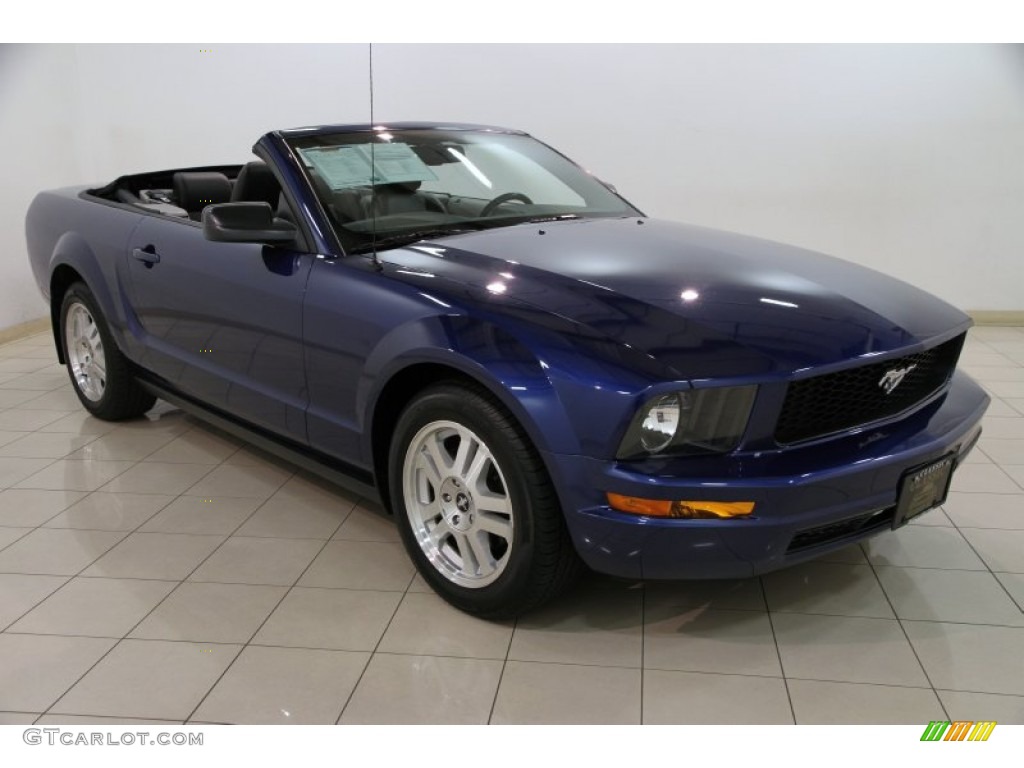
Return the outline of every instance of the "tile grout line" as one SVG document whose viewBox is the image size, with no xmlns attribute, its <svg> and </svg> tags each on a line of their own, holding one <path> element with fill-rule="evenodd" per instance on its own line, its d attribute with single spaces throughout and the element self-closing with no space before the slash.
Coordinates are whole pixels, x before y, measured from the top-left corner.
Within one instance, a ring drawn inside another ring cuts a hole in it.
<svg viewBox="0 0 1024 768">
<path fill-rule="evenodd" d="M 1003 591 L 1014 605 L 1024 614 L 1024 606 L 1019 603 L 1003 582 L 992 569 L 988 562 L 976 548 L 957 523 L 948 514 L 947 516 L 955 528 L 971 550 L 982 563 L 985 567 L 985 572 L 989 573 L 997 584 Z M 1008 530 L 1006 529 L 981 529 L 968 526 L 964 526 L 969 530 Z M 991 625 L 994 626 L 1003 626 L 1001 625 Z"/>
<path fill-rule="evenodd" d="M 280 604 L 285 598 L 289 594 L 298 586 L 298 581 L 302 579 L 302 575 L 300 575 L 299 579 L 288 588 L 285 593 L 281 600 L 275 606 L 264 620 L 256 631 L 244 645 L 242 651 L 246 647 L 254 646 L 257 647 L 280 647 L 287 648 L 291 646 L 261 646 L 258 644 L 253 644 L 252 641 L 269 618 L 276 611 Z M 390 621 L 382 634 L 380 639 L 378 639 L 377 647 L 372 651 L 370 657 L 370 661 L 378 655 L 408 655 L 406 654 L 391 654 L 385 651 L 379 651 L 380 642 L 388 630 L 391 625 Z M 642 708 L 643 674 L 645 662 L 644 647 L 645 641 L 642 641 L 641 646 L 641 720 L 642 718 Z M 77 578 L 117 578 L 115 577 L 87 577 L 79 575 L 75 576 L 68 577 L 67 581 L 59 587 L 52 593 L 39 602 L 44 602 L 51 596 L 61 589 L 71 580 Z M 303 576 L 310 566 L 323 551 L 326 545 L 334 541 L 333 537 L 337 532 L 337 528 L 332 536 L 325 540 L 323 546 L 319 549 L 317 554 L 303 572 Z M 138 532 L 138 528 L 144 525 L 155 515 L 159 514 L 159 510 L 152 514 L 146 521 L 142 523 L 130 532 L 116 544 L 111 549 L 117 546 L 122 542 L 130 535 L 136 532 Z M 925 676 L 928 681 L 930 687 L 921 687 L 920 690 L 926 690 L 931 689 L 937 696 L 937 690 L 931 682 L 926 670 L 924 670 L 924 666 L 921 662 L 918 656 L 918 661 L 921 665 L 922 669 L 925 673 Z M 415 575 L 411 581 L 406 587 L 403 593 L 403 598 L 399 602 L 399 608 L 396 608 L 396 612 L 392 614 L 392 621 L 396 614 L 398 609 L 400 609 L 401 605 L 404 601 L 405 597 L 410 594 L 409 590 L 415 578 Z M 513 629 L 513 633 L 509 640 L 509 644 L 506 650 L 506 654 L 505 659 L 507 663 L 510 653 L 510 647 L 515 634 L 516 629 L 518 626 L 518 622 Z M 271 497 L 264 499 L 263 503 L 246 518 L 246 521 L 243 521 L 242 525 L 244 525 L 259 509 L 263 507 L 266 503 L 274 494 L 271 494 Z M 880 583 L 880 579 L 875 564 L 871 563 L 870 559 L 868 559 L 867 564 L 872 566 L 873 575 L 875 576 L 876 582 Z M 346 701 L 345 705 L 342 709 L 342 714 L 347 706 L 359 684 L 358 680 L 356 684 L 353 688 L 351 693 Z M 773 636 L 775 640 L 777 655 L 779 655 L 780 661 L 780 667 L 781 665 L 781 658 L 777 638 L 775 635 L 773 624 L 772 626 Z M 941 570 L 945 570 L 964 571 L 977 573 L 984 572 L 980 570 L 966 569 L 938 569 Z M 904 621 L 897 616 L 896 615 L 896 620 L 901 621 L 901 627 L 909 643 L 909 636 L 907 635 L 906 628 L 904 625 Z M 844 682 L 848 684 L 869 685 L 884 685 L 886 684 L 872 683 L 851 683 L 851 681 L 833 681 L 836 682 Z M 988 573 L 992 574 L 995 578 L 995 574 L 985 561 L 979 556 L 982 561 Z M 951 525 L 959 531 L 961 536 L 966 539 L 966 536 L 963 535 L 963 531 L 951 519 Z M 173 503 L 174 499 L 179 499 L 187 496 L 187 490 L 186 492 L 179 494 L 172 499 L 168 504 Z M 369 591 L 382 592 L 394 594 L 397 590 L 393 591 L 389 590 L 367 590 Z M 971 625 L 975 624 L 972 622 L 928 622 L 931 623 L 962 623 Z M 174 592 L 179 587 L 187 581 L 182 580 L 178 582 L 178 587 L 175 587 L 168 595 Z M 207 693 L 207 696 L 214 689 L 221 679 L 219 677 L 218 679 Z M 772 621 L 773 612 L 766 608 L 765 611 L 768 614 L 770 622 Z M 645 604 L 643 599 L 641 603 L 642 607 L 642 615 L 645 619 Z M 365 666 L 364 664 L 363 672 L 360 676 L 360 682 L 362 679 L 362 677 L 365 673 L 369 663 L 369 660 Z M 883 588 L 883 593 L 889 602 L 891 608 L 892 607 L 892 603 L 888 595 Z M 234 533 L 228 535 L 227 540 L 237 535 L 238 528 L 236 528 Z M 892 686 L 890 687 L 905 688 L 916 688 L 916 686 Z M 493 716 L 494 705 L 496 701 L 497 693 L 497 688 L 495 694 L 495 699 L 492 703 L 492 714 Z M 35 430 L 24 433 L 27 434 L 38 434 L 40 430 Z M 992 462 L 998 465 L 1002 469 L 1004 474 L 1008 474 L 1003 466 L 995 462 Z M 97 491 L 89 491 L 83 499 L 83 500 L 93 493 L 99 492 Z M 763 596 L 766 601 L 766 597 L 764 594 L 764 585 L 762 580 L 761 587 Z M 228 666 L 230 668 L 237 660 L 237 655 Z M 237 448 L 234 454 L 230 454 L 233 456 L 243 450 L 242 448 Z M 135 465 L 142 463 L 143 459 L 135 460 Z M 977 549 L 976 551 L 969 541 L 968 544 L 971 548 L 977 555 Z M 220 464 L 215 466 L 223 466 L 226 462 L 226 457 Z M 281 537 L 275 537 L 272 536 L 268 537 L 253 537 L 256 538 L 283 538 Z M 330 587 L 318 587 L 314 589 L 333 589 Z M 784 680 L 788 680 L 784 670 L 782 676 Z M 994 695 L 1013 696 L 1013 694 L 992 694 Z M 36 529 L 43 527 L 47 523 L 44 523 L 39 526 L 36 526 Z M 990 625 L 986 624 L 980 626 L 1005 626 L 1003 625 Z M 215 552 L 223 545 L 223 541 L 214 551 Z M 129 633 L 137 628 L 138 624 L 137 623 Z M 915 652 L 916 657 L 916 649 L 913 648 L 913 643 L 910 643 L 912 648 Z M 30 633 L 9 633 L 12 634 L 32 634 Z M 583 665 L 586 666 L 606 666 L 604 665 Z M 790 705 L 792 711 L 792 700 L 790 696 Z M 911 568 L 914 566 L 902 566 L 901 567 Z M 97 440 L 104 435 L 100 435 L 96 437 Z M 726 674 L 724 673 L 707 673 L 710 674 Z M 922 623 L 915 620 L 914 619 L 914 623 Z M 498 688 L 500 689 L 500 684 L 501 682 L 499 678 L 499 684 Z M 326 649 L 329 650 L 342 650 L 340 649 Z M 504 672 L 504 666 L 503 664 L 502 675 Z M 996 577 L 997 581 L 1002 585 L 999 581 L 998 577 Z M 171 439 L 172 443 L 176 437 Z M 203 560 L 204 563 L 209 556 Z M 462 657 L 451 657 L 454 658 L 464 658 Z M 788 681 L 787 684 L 787 694 L 788 692 Z M 60 514 L 62 513 L 57 513 L 55 517 Z M 221 583 L 219 582 L 209 582 L 212 583 Z M 102 558 L 106 553 L 100 556 Z M 845 614 L 836 614 L 841 616 Z M 153 640 L 157 640 L 157 638 L 152 638 Z M 205 583 L 203 582 L 194 582 L 197 583 Z M 56 421 L 60 421 L 59 417 Z M 895 617 L 895 609 L 893 612 Z M 123 639 L 127 639 L 127 635 Z M 286 479 L 285 483 L 289 482 Z M 21 619 L 20 618 L 15 620 L 17 621 Z M 188 641 L 180 641 L 183 642 L 190 642 Z M 801 678 L 793 678 L 796 679 L 803 679 Z M 145 620 L 146 616 L 142 618 Z M 40 395 L 41 398 L 44 395 Z M 1014 493 L 1009 495 L 1015 495 Z M 160 581 L 160 579 L 154 579 Z M 280 584 L 275 586 L 281 586 Z M 545 661 L 540 663 L 546 663 Z M 341 716 L 339 715 L 339 721 Z M 30 374 L 24 374 L 27 375 L 32 375 Z M 158 447 L 157 451 L 160 450 Z M 292 476 L 295 477 L 294 473 Z M 338 589 L 343 589 L 341 588 L 335 588 Z M 816 614 L 810 614 L 813 615 L 818 615 Z M 277 492 L 275 490 L 275 495 Z M 352 511 L 350 508 L 350 513 Z M 195 711 L 193 711 L 194 716 Z M 644 633 L 641 634 L 644 636 Z M 1011 480 L 1013 479 L 1011 476 Z M 21 539 L 15 540 L 17 541 Z M 13 544 L 14 542 L 10 542 Z M 1005 585 L 1003 588 L 1005 589 Z M 1012 594 L 1011 597 L 1012 600 Z M 940 701 L 941 704 L 941 698 Z M 794 719 L 795 722 L 795 716 Z"/>
<path fill-rule="evenodd" d="M 0 634 L 22 634 L 9 632 L 8 630 L 43 603 L 62 589 L 76 577 L 74 576 L 62 576 L 56 575 L 55 578 L 64 578 L 65 581 L 28 608 L 25 612 L 17 616 L 10 622 L 3 626 L 0 626 Z M 14 575 L 23 576 L 27 574 L 3 574 L 6 575 Z M 49 576 L 48 574 L 43 576 Z"/>
<path fill-rule="evenodd" d="M 187 429 L 179 434 L 175 434 L 170 437 L 168 441 L 155 448 L 134 461 L 138 464 L 145 462 L 148 458 L 183 436 L 194 430 L 194 426 Z M 87 447 L 97 441 L 109 436 L 112 433 L 117 430 L 117 426 L 114 429 L 102 434 L 97 435 L 96 439 L 81 448 Z M 119 461 L 122 459 L 107 459 L 114 461 Z M 143 429 L 139 432 L 144 434 Z M 172 495 L 170 494 L 158 494 L 161 495 Z M 129 461 L 133 459 L 125 459 Z"/>
<path fill-rule="evenodd" d="M 115 641 L 108 650 L 104 653 L 78 677 L 60 694 L 52 702 L 40 715 L 35 722 L 50 713 L 53 707 L 65 696 L 108 656 L 121 644 L 124 638 Z M 68 584 L 81 573 L 107 554 L 131 535 L 136 529 L 125 533 L 121 539 L 74 575 L 69 578 L 67 582 L 49 596 L 51 596 Z M 142 527 L 143 523 L 136 527 Z"/>
<path fill-rule="evenodd" d="M 517 615 L 513 621 L 512 633 L 510 633 L 504 659 L 502 661 L 502 667 L 498 679 L 487 718 L 486 725 L 492 725 L 497 701 L 501 688 L 509 660 L 511 646 L 515 638 L 515 634 L 519 627 L 519 618 Z"/>
<path fill-rule="evenodd" d="M 21 529 L 26 532 L 17 537 L 6 544 L 0 547 L 0 552 L 2 552 L 19 541 L 20 541 L 36 529 L 25 527 L 8 527 L 12 529 Z M 24 576 L 28 574 L 20 574 Z M 4 528 L 9 528 L 5 526 Z"/>
<path fill-rule="evenodd" d="M 822 677 L 792 676 L 790 680 L 890 689 L 922 691 L 940 690 L 958 693 L 972 693 L 1024 700 L 1024 695 L 962 688 L 948 688 L 934 689 L 929 685 L 908 685 L 861 681 Z M 784 680 L 783 675 L 771 675 L 658 667 L 652 667 L 649 671 L 691 674 L 713 677 L 748 678 L 763 680 Z M 393 657 L 435 658 L 465 661 L 501 661 L 492 657 L 487 658 L 431 653 L 412 653 L 376 650 L 373 655 Z M 612 669 L 635 672 L 641 671 L 636 666 L 586 664 L 561 661 L 535 661 L 521 662 L 525 664 L 558 667 L 569 667 L 587 669 Z M 338 648 L 265 644 L 250 644 L 251 647 L 285 650 L 321 651 L 344 653 L 370 653 L 369 651 L 350 648 Z M 169 640 L 157 638 L 136 638 L 139 643 L 174 643 L 193 646 L 198 641 L 180 640 Z M 112 640 L 117 638 L 83 635 L 72 635 L 72 637 Z M 211 645 L 241 645 L 237 643 L 217 641 L 201 641 Z M 35 633 L 6 633 L 27 636 L 52 637 Z M 25 711 L 21 710 L 0 710 L 5 711 Z M 100 717 L 105 715 L 92 715 Z"/>
<path fill-rule="evenodd" d="M 877 583 L 890 607 L 903 634 L 927 682 L 947 720 L 950 720 L 949 714 L 923 662 L 917 649 L 910 638 L 902 619 L 895 607 L 878 574 L 874 564 L 868 556 L 868 563 L 875 577 Z"/>
<path fill-rule="evenodd" d="M 86 580 L 153 581 L 180 584 L 184 581 L 172 578 L 129 576 L 85 575 L 81 574 L 70 576 L 64 574 L 42 573 L 0 572 L 3 576 L 35 576 Z M 881 621 L 892 621 L 895 617 L 891 615 L 884 616 L 804 610 L 780 609 L 772 612 L 777 615 L 816 616 L 836 618 L 851 618 Z M 284 537 L 254 537 L 231 534 L 228 538 L 239 539 L 253 538 L 286 541 L 320 541 L 326 544 L 342 542 L 360 544 L 392 544 L 396 542 L 380 540 L 363 540 Z M 915 618 L 906 620 L 924 624 L 947 624 L 1018 629 L 1021 625 L 987 622 L 941 619 Z M 302 589 L 330 591 L 359 592 L 371 592 L 381 594 L 405 594 L 406 589 L 382 589 L 369 587 L 313 586 L 301 586 Z M 192 584 L 210 584 L 228 586 L 246 586 L 288 588 L 292 587 L 280 583 L 229 581 L 203 579 L 186 582 Z M 759 609 L 730 607 L 708 609 L 716 613 L 755 614 L 767 614 L 767 610 Z M 125 536 L 135 533 L 165 536 L 191 536 L 205 538 L 225 535 L 214 534 L 150 532 L 128 531 Z M 980 570 L 919 568 L 910 566 L 891 566 L 885 565 L 878 568 L 914 570 L 951 570 L 958 573 L 986 573 Z M 47 529 L 52 530 L 92 530 L 103 533 L 120 533 L 124 531 L 107 531 L 99 529 Z M 1013 575 L 1021 575 L 1014 572 L 995 572 Z"/>
<path fill-rule="evenodd" d="M 70 508 L 87 499 L 99 490 L 98 489 L 88 490 L 66 489 L 53 489 L 23 488 L 7 487 L 0 491 L 0 495 L 7 491 L 41 491 L 59 493 L 84 493 L 85 495 L 71 503 L 37 525 L 33 527 L 31 532 L 45 528 L 48 523 L 66 512 Z M 71 529 L 47 528 L 47 530 L 103 530 L 86 528 L 82 529 Z M 54 460 L 54 462 L 67 460 L 66 456 L 77 451 L 72 451 L 64 456 Z M 6 547 L 0 547 L 0 551 L 7 548 Z M 39 434 L 37 431 L 29 434 Z M 85 445 L 88 445 L 95 441 L 91 441 Z M 103 436 L 98 436 L 94 439 L 98 439 Z M 55 434 L 64 434 L 62 433 L 52 433 Z"/>
<path fill-rule="evenodd" d="M 28 614 L 62 589 L 73 580 L 81 575 L 81 573 L 106 554 L 121 543 L 126 538 L 139 527 L 128 532 L 112 546 L 87 565 L 77 573 L 72 575 L 58 574 L 8 574 L 15 575 L 31 576 L 35 575 L 65 577 L 65 582 L 32 606 L 25 612 L 18 616 L 14 621 L 9 623 L 4 627 L 0 628 L 0 632 L 4 632 Z M 48 523 L 65 512 L 72 507 L 92 496 L 96 491 L 86 491 L 84 496 L 69 505 L 41 523 L 33 528 L 23 536 L 0 548 L 1 551 L 23 539 L 31 533 L 41 529 Z M 51 490 L 49 489 L 19 489 L 7 488 L 3 490 Z M 49 530 L 97 530 L 95 529 L 46 529 Z M 99 532 L 117 533 L 121 533 L 121 531 L 101 531 Z M 140 526 L 146 523 L 151 518 L 147 518 Z M 153 513 L 154 515 L 158 513 L 159 510 Z M 56 461 L 63 460 L 58 458 Z M 97 436 L 98 439 L 103 436 Z M 69 491 L 73 493 L 77 491 Z"/>
<path fill-rule="evenodd" d="M 214 555 L 237 531 L 243 525 L 271 498 L 269 497 L 254 508 L 232 531 L 225 535 L 221 542 L 205 557 L 200 560 L 182 579 L 171 579 L 166 581 L 176 581 L 177 583 L 175 587 L 136 623 L 129 629 L 122 639 L 129 639 L 129 637 L 139 626 L 183 585 L 188 582 L 189 577 Z M 131 533 L 142 533 L 137 530 L 147 523 L 161 512 L 158 511 L 139 526 Z M 161 533 L 158 535 L 179 535 L 202 536 L 214 536 L 223 534 L 171 534 Z M 163 507 L 160 511 L 164 510 L 184 495 L 179 493 L 173 500 Z M 213 467 L 216 468 L 222 465 L 223 461 L 219 464 Z M 201 582 L 192 582 L 195 583 L 203 583 Z"/>
<path fill-rule="evenodd" d="M 70 432 L 66 433 L 60 432 L 43 433 L 38 430 L 34 430 L 25 433 L 24 435 L 0 447 L 0 449 L 5 449 L 26 438 L 35 435 L 45 435 L 61 436 L 65 435 L 73 437 L 78 436 L 91 438 L 81 445 L 74 449 L 58 457 L 54 461 L 69 460 L 68 456 L 85 448 L 104 436 L 100 434 L 92 435 L 82 435 L 79 433 Z M 29 459 L 38 458 L 42 459 L 51 458 L 47 456 L 37 457 L 26 456 L 22 457 L 16 456 L 4 456 L 1 458 L 20 458 Z M 17 489 L 8 487 L 3 490 L 40 490 L 38 489 Z"/>
<path fill-rule="evenodd" d="M 52 490 L 54 489 L 38 488 L 33 488 L 29 487 L 25 488 L 17 488 L 16 486 L 27 481 L 36 475 L 48 469 L 58 462 L 67 460 L 70 461 L 96 461 L 100 462 L 105 461 L 109 461 L 112 463 L 116 460 L 71 460 L 63 458 L 59 458 L 52 461 L 44 467 L 17 482 L 15 486 L 10 486 L 6 489 L 27 490 Z M 124 461 L 123 463 L 131 462 L 131 466 L 127 467 L 101 484 L 96 488 L 91 490 L 85 489 L 88 494 L 98 491 L 137 466 L 142 463 L 142 460 L 129 460 Z M 61 489 L 60 490 L 80 491 L 84 489 Z M 196 481 L 197 483 L 207 476 L 205 474 Z M 101 434 L 97 439 L 104 437 Z M 117 461 L 118 464 L 123 462 Z M 90 441 L 90 443 L 96 441 Z M 215 465 L 215 467 L 220 465 Z"/>
<path fill-rule="evenodd" d="M 641 588 L 641 626 L 640 630 L 641 636 L 640 683 L 640 703 L 639 721 L 640 725 L 644 725 L 644 699 L 646 670 L 647 602 L 647 585 L 645 581 Z"/>
<path fill-rule="evenodd" d="M 767 597 L 767 591 L 764 582 L 764 578 L 759 576 L 758 581 L 770 627 L 778 661 L 781 675 L 786 692 L 793 724 L 797 725 L 798 723 L 789 683 L 789 679 L 783 662 L 771 610 Z"/>
<path fill-rule="evenodd" d="M 6 430 L 8 431 L 24 433 L 20 436 L 22 437 L 32 434 L 82 434 L 73 430 L 47 430 L 47 426 L 48 428 L 70 416 L 81 413 L 81 411 L 48 411 L 32 410 L 33 413 L 45 412 L 59 414 L 33 428 L 18 428 Z M 0 414 L 18 411 L 16 408 L 0 409 Z M 105 432 L 97 435 L 98 437 L 102 437 Z"/>
<path fill-rule="evenodd" d="M 1024 492 L 1024 481 L 1019 481 L 1006 470 L 1002 463 L 994 462 L 994 464 L 1006 478 L 1016 485 L 1018 489 L 1017 493 Z"/>
<path fill-rule="evenodd" d="M 397 603 L 387 623 L 369 654 L 365 663 L 355 683 L 347 696 L 334 722 L 335 726 L 340 724 L 341 719 L 359 687 L 370 665 L 376 656 L 381 643 L 389 630 L 394 620 L 409 594 L 409 590 L 418 572 L 414 569 L 402 597 Z"/>
<path fill-rule="evenodd" d="M 98 715 L 87 713 L 54 713 L 49 715 L 45 714 L 41 715 L 36 721 L 36 724 L 43 717 L 76 717 L 95 718 L 114 721 L 110 725 L 117 725 L 120 721 L 136 719 L 141 720 L 146 720 L 163 724 L 167 724 L 184 725 L 184 721 L 158 718 L 137 718 L 133 716 L 107 715 Z M 26 713 L 30 715 L 36 713 Z"/>
<path fill-rule="evenodd" d="M 91 580 L 104 580 L 180 583 L 184 581 L 173 578 L 145 577 L 132 577 L 81 575 L 68 577 L 63 574 L 29 573 L 4 573 L 0 575 L 25 576 L 46 576 L 58 578 L 71 578 Z M 195 584 L 210 584 L 226 586 L 245 586 L 291 588 L 288 584 L 264 582 L 251 582 L 208 580 L 193 580 L 186 583 Z M 302 586 L 301 589 L 333 591 L 370 592 L 381 594 L 404 594 L 404 590 L 394 589 L 389 590 L 385 589 L 344 587 Z M 326 544 L 331 543 L 337 543 L 349 540 L 281 539 L 277 539 L 283 541 L 322 541 Z M 221 534 L 161 534 L 152 535 L 195 536 L 212 538 Z M 391 542 L 351 542 L 355 543 L 393 543 Z M 236 536 L 235 539 L 246 538 Z"/>
<path fill-rule="evenodd" d="M 177 585 L 133 626 L 118 643 L 118 645 L 125 640 L 130 639 L 138 641 L 147 640 L 142 638 L 130 638 L 131 634 L 151 615 L 185 584 L 189 583 L 188 579 L 192 575 L 229 541 L 241 527 L 245 525 L 251 517 L 255 515 L 280 489 L 283 485 L 289 481 L 294 474 L 287 478 L 269 495 L 259 504 L 241 521 L 223 539 L 207 556 L 203 558 L 179 581 Z M 195 707 L 182 722 L 187 722 L 213 689 L 220 681 L 248 645 L 248 642 L 240 644 L 234 643 L 224 643 L 224 645 L 240 645 L 239 650 L 216 679 L 207 690 Z M 235 451 L 225 457 L 208 472 L 198 479 L 188 490 L 198 484 L 216 469 L 224 465 L 228 458 L 235 455 L 242 447 L 238 447 Z M 184 491 L 175 497 L 175 501 L 185 495 Z M 279 601 L 271 611 L 276 610 Z M 196 641 L 179 641 L 194 643 Z M 164 640 L 161 642 L 174 642 Z M 175 502 L 171 501 L 167 506 Z M 162 640 L 153 640 L 159 642 Z"/>
<path fill-rule="evenodd" d="M 65 689 L 63 693 L 54 700 L 40 716 L 40 718 L 50 713 L 53 707 L 76 686 L 94 669 L 117 648 L 127 638 L 127 634 L 129 634 L 139 625 L 136 623 L 123 638 L 117 639 L 108 651 L 100 656 L 100 658 L 92 665 L 67 688 Z M 87 565 L 76 574 L 72 578 L 72 579 L 76 577 L 80 574 L 85 570 L 90 567 L 103 557 L 122 543 L 130 536 L 137 532 L 140 527 L 150 520 L 152 516 L 146 520 L 147 521 L 142 522 L 135 528 L 125 534 L 120 540 L 107 550 Z M 162 600 L 158 602 L 156 606 L 149 612 L 147 612 L 146 616 L 141 620 L 143 620 L 154 610 L 167 599 L 168 596 L 177 590 L 177 587 L 175 587 Z M 215 467 L 221 465 L 215 465 L 210 471 L 212 472 Z M 134 466 L 136 465 L 141 462 L 136 462 L 132 465 Z M 220 544 L 219 546 L 213 551 L 218 551 Z M 166 505 L 164 506 L 169 506 L 173 501 Z M 179 584 L 184 582 L 184 578 Z M 66 584 L 61 587 L 62 590 Z M 154 516 L 159 513 L 155 512 Z M 190 575 L 195 569 L 188 574 Z M 206 558 L 205 559 L 201 562 L 205 562 Z M 204 474 L 203 477 L 207 477 Z M 213 555 L 212 551 L 210 554 Z M 198 564 L 196 567 L 199 568 Z M 185 577 L 187 580 L 188 576 Z M 227 539 L 225 537 L 225 542 Z"/>
<path fill-rule="evenodd" d="M 252 641 L 261 630 L 284 601 L 296 587 L 298 583 L 330 542 L 332 539 L 327 539 L 297 576 L 294 582 L 286 588 L 280 598 L 268 612 L 246 641 L 242 643 L 238 652 L 217 678 L 212 683 L 194 707 L 185 718 L 183 722 L 188 723 L 221 681 L 228 673 L 247 648 L 253 647 Z M 216 549 L 190 572 L 189 577 L 229 540 L 279 492 L 297 474 L 293 472 L 280 486 L 252 511 Z M 356 506 L 355 501 L 345 517 L 340 520 L 336 529 L 332 534 L 337 532 Z M 180 583 L 185 584 L 188 576 Z M 210 582 L 190 582 L 194 583 L 212 583 Z M 285 585 L 273 585 L 279 587 Z"/>
</svg>

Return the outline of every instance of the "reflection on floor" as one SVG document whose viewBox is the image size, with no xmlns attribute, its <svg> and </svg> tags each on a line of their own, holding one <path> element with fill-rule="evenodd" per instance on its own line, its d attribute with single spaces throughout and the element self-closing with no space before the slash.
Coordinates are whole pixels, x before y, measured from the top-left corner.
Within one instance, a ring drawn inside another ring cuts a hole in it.
<svg viewBox="0 0 1024 768">
<path fill-rule="evenodd" d="M 962 363 L 994 396 L 979 448 L 957 474 L 948 503 L 905 528 L 819 561 L 759 579 L 724 583 L 633 584 L 592 576 L 554 607 L 514 623 L 476 621 L 447 607 L 416 577 L 391 525 L 354 499 L 160 404 L 148 419 L 117 425 L 94 420 L 80 408 L 44 334 L 0 347 L 0 723 L 173 722 L 258 723 L 911 723 L 961 719 L 1024 722 L 1024 329 L 983 327 L 972 330 Z"/>
</svg>

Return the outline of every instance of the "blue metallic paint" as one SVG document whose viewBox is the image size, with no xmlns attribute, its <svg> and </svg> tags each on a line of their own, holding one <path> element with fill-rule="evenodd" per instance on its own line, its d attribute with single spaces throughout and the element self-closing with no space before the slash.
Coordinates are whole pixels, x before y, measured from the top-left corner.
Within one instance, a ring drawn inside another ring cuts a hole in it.
<svg viewBox="0 0 1024 768">
<path fill-rule="evenodd" d="M 907 469 L 925 464 L 954 451 L 961 462 L 981 432 L 978 424 L 987 405 L 987 395 L 965 375 L 958 373 L 948 393 L 938 402 L 894 428 L 879 430 L 882 438 L 868 442 L 875 433 L 850 436 L 824 452 L 821 447 L 804 447 L 773 455 L 735 457 L 720 467 L 706 460 L 696 471 L 683 460 L 649 463 L 643 468 L 575 456 L 547 456 L 563 488 L 578 502 L 578 514 L 567 517 L 579 554 L 596 570 L 629 577 L 655 579 L 744 577 L 796 563 L 852 543 L 860 536 L 789 554 L 786 547 L 798 531 L 894 506 L 899 480 Z M 610 509 L 598 489 L 651 498 L 674 499 L 755 500 L 755 516 L 748 520 L 668 520 L 627 516 Z"/>
<path fill-rule="evenodd" d="M 312 259 L 309 255 L 256 244 L 218 243 L 205 240 L 198 225 L 148 215 L 131 234 L 126 254 L 122 257 L 129 280 L 131 303 L 138 325 L 139 338 L 144 351 L 138 363 L 187 395 L 257 425 L 283 434 L 291 439 L 305 440 L 306 377 L 302 367 L 294 364 L 303 356 L 302 303 Z M 160 262 L 152 266 L 130 255 L 137 247 L 160 253 Z"/>
<path fill-rule="evenodd" d="M 42 193 L 35 198 L 26 215 L 26 239 L 34 278 L 43 296 L 49 300 L 51 281 L 59 269 L 72 269 L 87 282 L 109 321 L 111 331 L 123 349 L 131 344 L 124 332 L 127 324 L 127 299 L 122 293 L 120 280 L 115 266 L 123 255 L 130 233 L 143 217 L 113 205 L 85 205 L 80 198 L 86 187 L 74 187 Z M 56 316 L 51 313 L 56 334 Z"/>
<path fill-rule="evenodd" d="M 771 437 L 788 380 L 909 354 L 961 334 L 971 323 L 960 311 L 911 286 L 870 270 L 796 248 L 707 229 L 634 217 L 532 224 L 458 235 L 380 253 L 378 258 L 345 255 L 284 136 L 345 130 L 329 126 L 268 134 L 253 149 L 274 169 L 303 225 L 310 252 L 206 242 L 198 226 L 135 212 L 122 205 L 79 198 L 80 188 L 41 194 L 32 205 L 26 224 L 33 270 L 45 296 L 53 270 L 62 263 L 76 269 L 93 290 L 125 355 L 184 393 L 243 420 L 267 428 L 359 469 L 374 471 L 373 416 L 381 392 L 393 376 L 423 363 L 444 365 L 478 381 L 503 402 L 536 443 L 555 482 L 576 547 L 587 562 L 600 571 L 645 578 L 743 576 L 819 554 L 841 543 L 786 556 L 785 547 L 795 531 L 891 505 L 904 470 L 973 444 L 988 396 L 966 376 L 958 373 L 948 389 L 911 414 L 808 445 L 783 449 Z M 635 411 L 652 393 L 728 383 L 758 383 L 761 387 L 743 443 L 730 457 L 662 458 L 636 462 L 615 462 L 617 445 Z M 614 513 L 605 503 L 605 491 L 659 499 L 755 500 L 754 520 L 657 520 Z M 169 257 L 151 269 L 130 261 L 131 247 L 154 244 Z M 194 324 L 196 334 L 153 330 L 154 317 Z M 270 364 L 253 366 L 253 352 L 270 347 Z"/>
</svg>

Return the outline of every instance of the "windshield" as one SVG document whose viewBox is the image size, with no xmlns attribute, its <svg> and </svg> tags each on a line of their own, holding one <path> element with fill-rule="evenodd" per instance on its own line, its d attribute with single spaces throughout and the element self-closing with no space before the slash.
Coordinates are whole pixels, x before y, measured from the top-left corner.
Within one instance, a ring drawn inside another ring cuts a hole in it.
<svg viewBox="0 0 1024 768">
<path fill-rule="evenodd" d="M 528 136 L 483 130 L 379 129 L 368 131 L 307 136 L 289 140 L 345 249 L 350 252 L 363 252 L 454 233 L 542 220 L 639 215 L 639 212 L 582 169 L 542 143 Z"/>
</svg>

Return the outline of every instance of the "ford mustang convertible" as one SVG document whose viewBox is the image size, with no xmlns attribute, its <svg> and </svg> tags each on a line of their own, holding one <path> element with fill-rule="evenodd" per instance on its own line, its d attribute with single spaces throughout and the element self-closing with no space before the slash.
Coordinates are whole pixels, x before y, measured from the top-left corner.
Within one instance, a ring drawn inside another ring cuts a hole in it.
<svg viewBox="0 0 1024 768">
<path fill-rule="evenodd" d="M 394 516 L 411 559 L 433 589 L 462 610 L 490 618 L 520 614 L 556 596 L 583 566 L 633 580 L 746 577 L 802 561 L 897 527 L 943 502 L 953 473 L 977 441 L 988 397 L 956 364 L 971 320 L 959 310 L 904 282 L 821 254 L 725 232 L 651 219 L 566 157 L 522 132 L 485 126 L 398 123 L 300 128 L 267 133 L 250 163 L 127 175 L 102 186 L 66 188 L 39 194 L 27 214 L 27 242 L 35 279 L 50 305 L 56 347 L 84 408 L 109 421 L 140 417 L 159 397 L 374 500 Z"/>
</svg>

